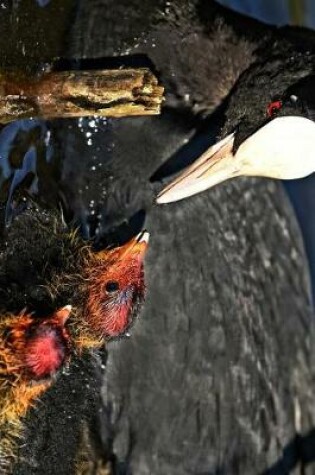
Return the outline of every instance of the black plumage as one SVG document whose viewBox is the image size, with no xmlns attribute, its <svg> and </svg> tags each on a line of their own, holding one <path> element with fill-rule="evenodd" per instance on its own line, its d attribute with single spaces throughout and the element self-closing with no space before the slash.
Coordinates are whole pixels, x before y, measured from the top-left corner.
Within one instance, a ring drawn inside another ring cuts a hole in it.
<svg viewBox="0 0 315 475">
<path fill-rule="evenodd" d="M 313 91 L 315 58 L 315 37 L 313 32 L 303 28 L 283 27 L 278 30 L 258 49 L 255 62 L 242 75 L 231 92 L 226 111 L 226 121 L 222 132 L 222 136 L 237 128 L 237 135 L 235 149 L 249 136 L 265 123 L 268 119 L 267 106 L 274 101 L 279 100 L 283 102 L 282 110 L 277 115 L 281 116 L 290 115 L 300 115 L 312 119 L 314 118 L 314 111 L 309 110 L 314 104 L 314 95 Z M 292 96 L 296 97 L 299 101 L 289 101 Z"/>
</svg>

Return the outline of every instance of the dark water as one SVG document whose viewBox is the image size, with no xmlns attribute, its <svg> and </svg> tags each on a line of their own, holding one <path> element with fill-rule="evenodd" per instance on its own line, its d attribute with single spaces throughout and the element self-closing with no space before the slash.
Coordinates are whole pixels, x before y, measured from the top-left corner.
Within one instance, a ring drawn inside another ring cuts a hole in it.
<svg viewBox="0 0 315 475">
<path fill-rule="evenodd" d="M 70 120 L 61 120 L 52 122 L 35 119 L 17 121 L 2 128 L 0 134 L 0 177 L 1 227 L 9 225 L 13 217 L 23 209 L 29 199 L 36 196 L 36 200 L 48 207 L 60 206 L 68 219 L 80 227 L 83 235 L 87 238 L 97 235 L 97 213 L 105 191 L 97 186 L 96 173 L 101 174 L 101 168 L 110 154 L 110 143 L 106 150 L 102 149 L 102 161 L 100 157 L 100 145 L 95 143 L 95 136 L 103 137 L 110 125 L 109 121 L 95 117 Z M 0 4 L 0 34 L 0 67 L 4 70 L 17 70 L 35 77 L 52 68 L 57 69 L 60 61 L 72 68 L 75 60 L 67 62 L 68 38 L 76 12 L 77 2 L 73 0 L 26 0 L 13 2 L 4 0 Z M 76 174 L 85 167 L 84 178 L 80 181 L 73 176 L 74 167 Z"/>
<path fill-rule="evenodd" d="M 4 70 L 19 70 L 25 74 L 38 75 L 51 66 L 52 58 L 59 58 L 64 50 L 69 23 L 74 13 L 74 2 L 67 0 L 58 0 L 51 3 L 47 1 L 23 0 L 7 1 L 0 1 L 0 68 Z M 59 174 L 58 169 L 59 164 L 51 138 L 51 125 L 47 122 L 35 119 L 18 121 L 1 128 L 0 136 L 0 194 L 2 206 L 1 212 L 2 216 L 1 227 L 9 224 L 14 214 L 20 210 L 27 197 L 31 195 L 41 195 L 49 202 L 51 198 L 51 193 L 46 194 L 49 182 L 54 181 Z M 58 28 L 51 28 L 51 24 L 58 25 Z"/>
</svg>

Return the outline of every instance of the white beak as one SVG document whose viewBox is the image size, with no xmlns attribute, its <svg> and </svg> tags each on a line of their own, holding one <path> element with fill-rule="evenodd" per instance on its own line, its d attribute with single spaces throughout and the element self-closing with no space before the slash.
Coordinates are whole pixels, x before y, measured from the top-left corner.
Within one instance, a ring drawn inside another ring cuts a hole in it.
<svg viewBox="0 0 315 475">
<path fill-rule="evenodd" d="M 277 117 L 252 135 L 242 143 L 235 154 L 233 154 L 234 134 L 230 135 L 210 148 L 193 164 L 189 167 L 175 180 L 162 190 L 157 199 L 159 204 L 177 201 L 193 195 L 212 187 L 224 181 L 237 176 L 258 176 L 282 179 L 295 179 L 305 177 L 315 171 L 315 123 L 307 118 L 295 116 Z"/>
</svg>

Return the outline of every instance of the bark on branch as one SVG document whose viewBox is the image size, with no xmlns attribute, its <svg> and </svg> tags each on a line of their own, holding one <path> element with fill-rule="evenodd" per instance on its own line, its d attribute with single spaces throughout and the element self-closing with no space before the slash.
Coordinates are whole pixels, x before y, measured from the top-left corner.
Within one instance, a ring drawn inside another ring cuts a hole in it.
<svg viewBox="0 0 315 475">
<path fill-rule="evenodd" d="M 96 115 L 106 117 L 118 117 L 138 115 L 150 115 L 159 114 L 164 91 L 163 87 L 159 86 L 156 78 L 148 69 L 141 68 L 133 69 L 51 72 L 36 80 L 31 80 L 13 74 L 0 73 L 0 123 L 7 123 L 21 118 L 41 117 L 46 119 L 61 118 L 66 118 Z"/>
</svg>

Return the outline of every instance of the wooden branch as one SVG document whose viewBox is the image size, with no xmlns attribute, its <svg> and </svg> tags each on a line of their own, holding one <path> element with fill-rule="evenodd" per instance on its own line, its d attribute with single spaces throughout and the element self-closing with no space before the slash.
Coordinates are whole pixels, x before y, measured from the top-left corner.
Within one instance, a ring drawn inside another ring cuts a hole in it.
<svg viewBox="0 0 315 475">
<path fill-rule="evenodd" d="M 60 118 L 66 118 L 96 115 L 104 117 L 118 117 L 140 115 L 152 115 L 159 114 L 164 91 L 163 87 L 159 86 L 156 78 L 148 69 L 142 68 L 140 69 L 131 69 L 53 72 L 35 80 L 30 80 L 11 73 L 0 73 L 0 123 L 5 123 L 24 118 L 39 117 L 47 119 Z"/>
</svg>

